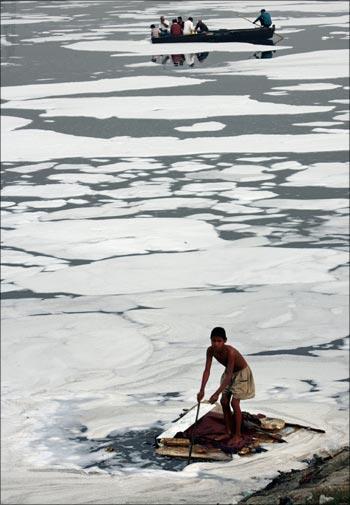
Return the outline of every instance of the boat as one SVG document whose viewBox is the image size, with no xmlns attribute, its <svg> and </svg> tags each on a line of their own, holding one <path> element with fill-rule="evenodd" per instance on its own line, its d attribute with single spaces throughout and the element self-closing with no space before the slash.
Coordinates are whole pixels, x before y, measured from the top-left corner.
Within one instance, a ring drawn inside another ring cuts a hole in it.
<svg viewBox="0 0 350 505">
<path fill-rule="evenodd" d="M 270 28 L 262 27 L 243 29 L 222 29 L 188 35 L 183 35 L 175 37 L 170 35 L 159 37 L 151 37 L 152 44 L 184 43 L 203 42 L 239 42 L 260 43 L 272 38 L 275 30 L 275 25 L 272 25 Z"/>
<path fill-rule="evenodd" d="M 289 436 L 299 430 L 303 429 L 320 433 L 325 433 L 325 431 L 314 426 L 306 426 L 289 422 L 282 419 L 274 418 L 261 414 L 253 414 L 246 412 L 242 412 L 242 441 L 237 445 L 233 446 L 225 432 L 225 427 L 222 409 L 221 405 L 217 403 L 212 405 L 208 402 L 200 402 L 200 414 L 195 424 L 197 405 L 185 411 L 179 418 L 172 422 L 168 429 L 156 437 L 156 444 L 155 453 L 160 456 L 164 456 L 176 458 L 189 458 L 190 453 L 193 461 L 219 461 L 226 462 L 232 460 L 232 455 L 246 456 L 267 451 L 265 444 L 286 443 Z"/>
</svg>

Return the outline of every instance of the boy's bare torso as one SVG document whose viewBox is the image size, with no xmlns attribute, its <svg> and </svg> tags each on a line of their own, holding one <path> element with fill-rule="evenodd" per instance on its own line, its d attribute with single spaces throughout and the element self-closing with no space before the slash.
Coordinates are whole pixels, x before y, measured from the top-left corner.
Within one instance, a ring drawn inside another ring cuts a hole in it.
<svg viewBox="0 0 350 505">
<path fill-rule="evenodd" d="M 242 355 L 240 354 L 238 350 L 233 347 L 229 345 L 225 344 L 222 351 L 216 351 L 210 346 L 207 351 L 209 355 L 213 357 L 221 364 L 227 369 L 229 358 L 233 358 L 234 362 L 233 373 L 240 371 L 248 366 L 246 361 Z"/>
</svg>

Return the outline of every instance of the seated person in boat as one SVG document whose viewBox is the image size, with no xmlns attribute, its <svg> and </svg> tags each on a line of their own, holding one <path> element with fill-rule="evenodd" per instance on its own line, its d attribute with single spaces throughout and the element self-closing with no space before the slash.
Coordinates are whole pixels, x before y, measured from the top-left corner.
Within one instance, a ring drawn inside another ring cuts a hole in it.
<svg viewBox="0 0 350 505">
<path fill-rule="evenodd" d="M 162 36 L 168 36 L 170 33 L 170 24 L 168 20 L 163 16 L 160 17 L 159 31 L 159 35 Z"/>
<path fill-rule="evenodd" d="M 197 33 L 199 33 L 208 32 L 209 30 L 208 26 L 201 20 L 203 19 L 199 19 L 195 27 L 196 34 Z"/>
<path fill-rule="evenodd" d="M 173 37 L 177 37 L 182 35 L 183 33 L 182 29 L 176 18 L 175 17 L 172 21 L 172 26 L 171 24 L 170 32 Z"/>
<path fill-rule="evenodd" d="M 210 398 L 208 402 L 215 403 L 218 399 L 222 392 L 221 400 L 227 436 L 230 436 L 231 444 L 237 444 L 242 440 L 241 433 L 242 416 L 239 401 L 255 397 L 255 388 L 254 379 L 251 370 L 246 361 L 237 349 L 230 345 L 226 344 L 227 338 L 224 328 L 216 327 L 211 331 L 211 346 L 207 348 L 206 357 L 206 362 L 201 384 L 200 390 L 196 396 L 199 403 L 204 397 L 205 391 L 205 387 L 210 375 L 210 371 L 213 357 L 222 365 L 226 368 L 222 376 L 220 386 Z M 230 402 L 233 410 L 233 417 L 230 406 Z"/>
<path fill-rule="evenodd" d="M 183 31 L 183 35 L 190 35 L 194 33 L 194 28 L 193 19 L 194 18 L 190 17 L 185 21 Z"/>
<path fill-rule="evenodd" d="M 261 25 L 261 26 L 266 28 L 270 27 L 272 23 L 272 19 L 270 14 L 264 9 L 261 9 L 260 14 L 255 20 L 253 23 L 256 24 L 259 20 Z"/>
<path fill-rule="evenodd" d="M 184 22 L 182 18 L 182 16 L 178 16 L 177 19 L 178 24 L 181 26 L 181 27 L 183 31 L 184 26 Z"/>
<path fill-rule="evenodd" d="M 158 38 L 159 36 L 159 28 L 157 27 L 153 24 L 150 25 L 151 31 L 151 38 Z"/>
</svg>

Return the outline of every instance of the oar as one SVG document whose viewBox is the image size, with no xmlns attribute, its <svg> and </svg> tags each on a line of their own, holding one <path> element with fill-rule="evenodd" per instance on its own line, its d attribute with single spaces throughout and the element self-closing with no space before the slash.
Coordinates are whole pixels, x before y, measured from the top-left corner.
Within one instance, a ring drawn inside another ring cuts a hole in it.
<svg viewBox="0 0 350 505">
<path fill-rule="evenodd" d="M 194 443 L 194 429 L 197 423 L 199 415 L 200 403 L 201 402 L 198 402 L 197 407 L 195 422 L 193 426 L 191 438 L 191 441 L 189 450 L 189 454 L 188 458 L 187 465 L 190 464 L 192 452 L 193 447 Z"/>
</svg>

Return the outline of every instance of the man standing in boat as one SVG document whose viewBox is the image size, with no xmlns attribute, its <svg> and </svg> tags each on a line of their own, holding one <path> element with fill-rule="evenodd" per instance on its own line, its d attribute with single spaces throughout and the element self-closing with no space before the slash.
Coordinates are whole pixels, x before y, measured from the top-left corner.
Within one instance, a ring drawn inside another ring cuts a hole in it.
<svg viewBox="0 0 350 505">
<path fill-rule="evenodd" d="M 232 346 L 226 344 L 227 338 L 224 328 L 216 327 L 211 331 L 211 346 L 207 348 L 206 357 L 206 362 L 201 384 L 200 390 L 197 395 L 198 403 L 204 398 L 205 388 L 210 375 L 210 371 L 213 357 L 226 368 L 222 376 L 220 386 L 210 398 L 209 403 L 216 403 L 222 392 L 221 403 L 223 411 L 226 431 L 233 445 L 240 443 L 242 439 L 241 432 L 242 416 L 240 406 L 240 400 L 249 399 L 255 397 L 255 387 L 253 375 L 246 361 L 239 351 Z M 233 410 L 233 417 L 230 406 L 230 402 Z"/>
<path fill-rule="evenodd" d="M 265 9 L 261 9 L 260 14 L 255 20 L 253 23 L 256 24 L 259 20 L 262 27 L 269 28 L 272 24 L 272 20 L 271 16 Z"/>
</svg>

